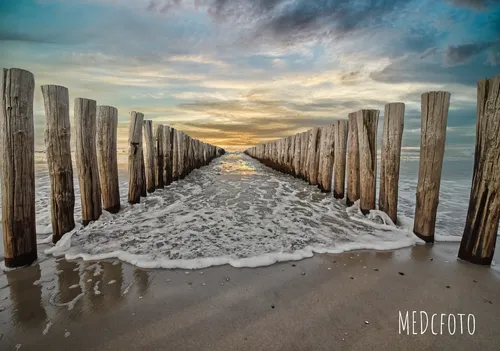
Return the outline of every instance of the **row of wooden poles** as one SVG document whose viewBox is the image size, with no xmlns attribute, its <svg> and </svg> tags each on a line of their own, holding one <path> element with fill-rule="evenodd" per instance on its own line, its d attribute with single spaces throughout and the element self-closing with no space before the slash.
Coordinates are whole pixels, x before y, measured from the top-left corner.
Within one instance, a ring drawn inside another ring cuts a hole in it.
<svg viewBox="0 0 500 351">
<path fill-rule="evenodd" d="M 347 119 L 339 119 L 327 127 L 315 127 L 308 131 L 255 146 L 244 152 L 275 169 L 303 179 L 327 192 L 332 190 L 332 170 L 334 198 L 345 199 L 348 206 L 359 200 L 360 211 L 365 214 L 376 208 L 377 138 L 379 110 L 370 109 L 350 113 Z M 473 176 L 468 212 L 458 257 L 474 263 L 489 265 L 493 258 L 500 218 L 500 75 L 489 79 L 483 79 L 478 82 L 477 97 L 477 121 Z M 445 144 L 450 96 L 448 92 L 435 91 L 421 94 L 421 135 L 420 158 L 413 232 L 426 242 L 434 242 L 435 228 Z M 380 181 L 378 207 L 397 224 L 398 191 L 400 160 L 404 122 L 405 104 L 397 102 L 385 105 L 380 168 Z"/>
<path fill-rule="evenodd" d="M 35 203 L 34 131 L 33 108 L 35 82 L 33 74 L 29 71 L 13 68 L 3 70 L 2 91 L 2 108 L 0 112 L 0 124 L 2 212 L 2 226 L 6 267 L 27 266 L 37 259 Z M 174 181 L 182 179 L 193 170 L 207 164 L 224 153 L 223 149 L 194 139 L 177 129 L 162 125 L 156 125 L 153 132 L 152 120 L 144 120 L 143 113 L 132 111 L 130 115 L 128 162 L 129 183 L 128 190 L 128 202 L 132 204 L 139 203 L 141 197 L 169 185 Z M 74 102 L 74 120 L 76 148 L 75 153 L 81 201 L 82 220 L 83 226 L 100 218 L 103 209 L 116 214 L 120 209 L 120 194 L 118 178 L 117 141 L 118 109 L 111 106 L 97 106 L 95 100 L 76 98 Z M 51 186 L 51 207 L 53 242 L 57 242 L 64 234 L 75 228 L 74 210 L 75 202 L 71 148 L 71 133 L 69 109 L 69 93 L 66 87 L 44 84 L 41 88 L 44 101 L 46 118 L 45 141 L 48 168 Z"/>
</svg>

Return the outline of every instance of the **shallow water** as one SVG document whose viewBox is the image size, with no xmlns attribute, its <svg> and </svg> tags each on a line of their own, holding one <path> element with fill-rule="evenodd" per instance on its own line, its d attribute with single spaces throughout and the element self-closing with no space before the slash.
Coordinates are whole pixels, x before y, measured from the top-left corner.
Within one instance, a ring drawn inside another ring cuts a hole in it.
<svg viewBox="0 0 500 351">
<path fill-rule="evenodd" d="M 278 261 L 299 259 L 312 256 L 314 252 L 339 252 L 356 249 L 393 249 L 412 245 L 420 241 L 411 233 L 418 168 L 418 161 L 403 161 L 401 167 L 399 219 L 398 228 L 390 223 L 384 224 L 384 215 L 374 210 L 370 219 L 362 216 L 355 207 L 347 209 L 343 201 L 333 199 L 331 194 L 321 193 L 318 188 L 303 181 L 275 171 L 242 153 L 230 153 L 191 173 L 187 178 L 143 198 L 141 204 L 129 205 L 126 200 L 127 177 L 121 177 L 122 210 L 116 215 L 105 213 L 98 221 L 65 236 L 56 247 L 45 249 L 51 229 L 50 220 L 50 185 L 48 175 L 42 171 L 37 175 L 37 230 L 42 252 L 58 256 L 65 255 L 67 259 L 81 258 L 89 260 L 115 257 L 143 268 L 198 268 L 229 263 L 235 267 L 268 265 Z M 444 164 L 436 238 L 442 241 L 456 241 L 460 239 L 465 219 L 471 178 L 468 162 L 451 161 Z M 75 214 L 79 221 L 80 207 L 78 182 L 75 178 L 76 201 Z"/>
</svg>

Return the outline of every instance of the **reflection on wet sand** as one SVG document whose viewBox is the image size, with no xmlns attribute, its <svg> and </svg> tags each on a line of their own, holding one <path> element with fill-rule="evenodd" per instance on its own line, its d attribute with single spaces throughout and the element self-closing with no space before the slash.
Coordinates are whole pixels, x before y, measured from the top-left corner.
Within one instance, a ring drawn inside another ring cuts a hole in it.
<svg viewBox="0 0 500 351">
<path fill-rule="evenodd" d="M 42 288 L 41 284 L 34 285 L 34 282 L 39 282 L 41 278 L 41 272 L 39 264 L 29 267 L 23 268 L 23 275 L 19 275 L 16 271 L 4 272 L 9 285 L 11 305 L 11 316 L 13 324 L 17 324 L 21 327 L 25 329 L 44 328 L 47 317 L 46 311 L 42 304 Z"/>
<path fill-rule="evenodd" d="M 150 283 L 149 280 L 149 276 L 148 272 L 142 269 L 136 268 L 134 271 L 133 276 L 134 274 L 134 279 L 138 288 L 138 292 L 141 296 L 146 294 L 147 291 Z"/>
<path fill-rule="evenodd" d="M 121 262 L 111 263 L 113 262 L 103 262 L 103 284 L 101 288 L 101 292 L 105 301 L 103 308 L 107 310 L 116 306 L 122 299 L 122 295 L 121 291 L 123 283 L 123 271 Z"/>
</svg>

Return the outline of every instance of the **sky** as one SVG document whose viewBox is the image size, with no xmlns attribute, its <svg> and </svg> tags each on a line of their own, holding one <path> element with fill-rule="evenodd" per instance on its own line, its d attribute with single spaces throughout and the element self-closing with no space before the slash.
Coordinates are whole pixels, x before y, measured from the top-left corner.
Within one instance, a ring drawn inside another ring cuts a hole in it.
<svg viewBox="0 0 500 351">
<path fill-rule="evenodd" d="M 447 148 L 472 148 L 475 140 L 476 86 L 478 80 L 500 74 L 500 0 L 180 0 L 3 0 L 0 5 L 0 65 L 5 68 L 17 67 L 31 71 L 35 76 L 35 127 L 37 149 L 43 149 L 44 111 L 40 85 L 53 84 L 65 86 L 70 91 L 71 117 L 74 97 L 82 97 L 97 100 L 97 105 L 112 105 L 119 109 L 119 147 L 126 147 L 130 111 L 144 112 L 145 118 L 183 130 L 193 137 L 232 150 L 242 150 L 250 146 L 307 130 L 314 126 L 324 126 L 359 109 L 381 109 L 380 130 L 382 125 L 384 105 L 390 102 L 406 103 L 404 148 L 419 147 L 421 93 L 442 89 L 451 93 L 447 135 Z"/>
</svg>

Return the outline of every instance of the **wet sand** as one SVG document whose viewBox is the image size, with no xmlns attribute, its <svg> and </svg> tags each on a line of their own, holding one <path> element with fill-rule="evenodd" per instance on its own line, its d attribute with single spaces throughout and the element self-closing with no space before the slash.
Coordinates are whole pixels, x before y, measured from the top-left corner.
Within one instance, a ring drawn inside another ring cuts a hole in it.
<svg viewBox="0 0 500 351">
<path fill-rule="evenodd" d="M 0 350 L 187 350 L 357 350 L 377 349 L 386 350 L 463 350 L 498 349 L 500 338 L 498 331 L 500 274 L 496 269 L 456 261 L 458 245 L 454 243 L 439 243 L 432 247 L 421 245 L 392 252 L 350 252 L 342 254 L 316 255 L 312 258 L 257 268 L 234 268 L 228 265 L 198 270 L 144 270 L 116 261 L 86 262 L 45 257 L 36 265 L 19 270 L 0 273 Z M 473 336 L 465 329 L 463 334 L 448 335 L 446 324 L 444 335 L 434 335 L 429 331 L 422 335 L 399 335 L 399 311 L 423 311 L 431 317 L 432 313 L 475 314 L 475 332 Z"/>
</svg>

